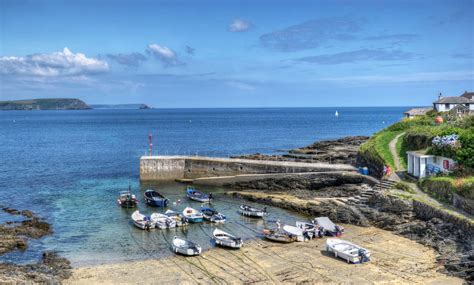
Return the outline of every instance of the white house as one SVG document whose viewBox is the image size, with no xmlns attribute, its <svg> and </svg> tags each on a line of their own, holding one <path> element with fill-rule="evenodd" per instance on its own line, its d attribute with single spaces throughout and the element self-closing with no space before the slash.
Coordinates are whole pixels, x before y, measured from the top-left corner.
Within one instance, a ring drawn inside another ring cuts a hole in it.
<svg viewBox="0 0 474 285">
<path fill-rule="evenodd" d="M 413 176 L 418 178 L 422 178 L 433 175 L 439 173 L 446 173 L 452 170 L 456 163 L 452 159 L 440 156 L 430 155 L 426 154 L 422 151 L 407 151 L 408 163 L 408 173 Z"/>
<path fill-rule="evenodd" d="M 436 111 L 441 112 L 446 112 L 452 110 L 455 106 L 460 106 L 464 107 L 472 113 L 474 110 L 474 93 L 472 92 L 466 92 L 460 96 L 448 97 L 443 97 L 440 93 L 437 101 L 433 102 L 433 107 Z"/>
</svg>

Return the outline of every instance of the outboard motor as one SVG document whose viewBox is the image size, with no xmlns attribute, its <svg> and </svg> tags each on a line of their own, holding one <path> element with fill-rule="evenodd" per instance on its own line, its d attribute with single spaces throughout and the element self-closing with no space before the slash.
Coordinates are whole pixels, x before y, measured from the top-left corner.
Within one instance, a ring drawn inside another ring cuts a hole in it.
<svg viewBox="0 0 474 285">
<path fill-rule="evenodd" d="M 367 251 L 363 249 L 359 249 L 358 254 L 360 258 L 360 263 L 362 263 L 366 262 L 370 260 L 368 256 L 367 255 Z"/>
</svg>

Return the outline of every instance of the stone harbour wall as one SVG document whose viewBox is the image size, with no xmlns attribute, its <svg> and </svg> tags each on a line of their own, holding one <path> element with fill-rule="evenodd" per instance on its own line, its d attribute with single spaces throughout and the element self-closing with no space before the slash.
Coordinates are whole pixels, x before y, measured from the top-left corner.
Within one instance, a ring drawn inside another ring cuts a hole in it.
<svg viewBox="0 0 474 285">
<path fill-rule="evenodd" d="M 140 179 L 143 181 L 184 179 L 185 178 L 190 179 L 206 177 L 216 177 L 231 176 L 247 174 L 295 173 L 341 171 L 356 172 L 356 168 L 349 165 L 339 164 L 291 162 L 285 161 L 262 161 L 246 159 L 220 158 L 183 156 L 143 156 L 140 160 Z"/>
</svg>

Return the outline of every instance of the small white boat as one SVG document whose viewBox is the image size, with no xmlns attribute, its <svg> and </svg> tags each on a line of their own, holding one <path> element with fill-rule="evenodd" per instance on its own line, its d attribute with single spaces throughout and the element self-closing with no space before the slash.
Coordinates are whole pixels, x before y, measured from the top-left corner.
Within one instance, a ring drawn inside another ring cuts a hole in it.
<svg viewBox="0 0 474 285">
<path fill-rule="evenodd" d="M 202 248 L 198 244 L 191 241 L 179 238 L 175 236 L 172 243 L 172 248 L 175 253 L 177 253 L 189 256 L 199 255 L 202 251 Z"/>
<path fill-rule="evenodd" d="M 133 212 L 131 216 L 132 219 L 135 226 L 139 228 L 144 230 L 148 230 L 155 227 L 155 225 L 152 220 L 148 217 L 142 214 L 137 210 L 138 211 Z"/>
<path fill-rule="evenodd" d="M 334 252 L 336 258 L 339 257 L 346 260 L 349 263 L 361 263 L 366 262 L 370 260 L 370 255 L 371 255 L 370 251 L 362 247 L 347 241 L 339 239 L 329 238 L 326 242 L 326 250 L 329 252 Z"/>
<path fill-rule="evenodd" d="M 344 234 L 344 228 L 341 226 L 335 224 L 327 217 L 318 217 L 312 222 L 315 224 L 319 226 L 321 230 L 324 235 L 334 236 L 338 236 L 342 235 L 343 232 Z"/>
<path fill-rule="evenodd" d="M 307 222 L 303 222 L 297 221 L 295 226 L 303 230 L 303 232 L 306 232 L 311 239 L 318 237 L 323 237 L 323 233 L 321 231 L 319 226 L 313 223 Z"/>
<path fill-rule="evenodd" d="M 176 222 L 176 226 L 179 227 L 183 226 L 188 225 L 188 222 L 186 218 L 182 215 L 176 212 L 171 210 L 167 210 L 165 213 L 168 217 L 172 219 Z"/>
<path fill-rule="evenodd" d="M 156 228 L 163 229 L 173 228 L 176 227 L 176 221 L 173 219 L 164 214 L 157 213 L 153 213 L 150 217 L 151 221 L 154 223 Z"/>
<path fill-rule="evenodd" d="M 216 244 L 225 247 L 236 248 L 240 248 L 243 246 L 243 242 L 241 238 L 238 238 L 230 234 L 218 229 L 214 229 L 213 234 L 214 240 Z"/>
<path fill-rule="evenodd" d="M 337 110 L 336 109 L 335 116 L 338 117 L 339 115 L 339 114 Z"/>
<path fill-rule="evenodd" d="M 190 207 L 186 207 L 183 211 L 183 215 L 189 222 L 194 223 L 198 223 L 203 221 L 203 214 L 200 212 Z"/>
<path fill-rule="evenodd" d="M 265 207 L 262 209 L 253 208 L 253 207 L 246 205 L 241 205 L 239 209 L 239 211 L 243 216 L 256 217 L 261 218 L 267 215 L 268 215 L 267 208 Z"/>
<path fill-rule="evenodd" d="M 284 225 L 282 228 L 283 231 L 289 235 L 295 238 L 295 241 L 302 242 L 303 242 L 306 240 L 303 230 L 297 227 L 289 225 Z"/>
</svg>

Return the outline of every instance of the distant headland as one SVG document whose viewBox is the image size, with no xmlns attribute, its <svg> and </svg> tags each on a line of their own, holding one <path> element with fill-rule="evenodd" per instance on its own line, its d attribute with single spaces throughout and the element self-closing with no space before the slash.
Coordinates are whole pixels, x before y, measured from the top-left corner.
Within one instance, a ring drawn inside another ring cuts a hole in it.
<svg viewBox="0 0 474 285">
<path fill-rule="evenodd" d="M 79 99 L 73 98 L 46 98 L 44 99 L 30 99 L 26 100 L 4 101 L 0 101 L 0 110 L 76 110 L 99 109 L 151 109 L 151 107 L 145 104 L 118 104 L 114 105 L 112 104 L 90 105 Z"/>
<path fill-rule="evenodd" d="M 91 107 L 81 100 L 72 98 L 49 98 L 47 99 L 32 99 L 28 100 L 6 101 L 0 101 L 0 110 L 78 110 L 91 109 Z"/>
<path fill-rule="evenodd" d="M 93 109 L 151 109 L 151 107 L 145 104 L 94 104 L 89 106 Z"/>
</svg>

